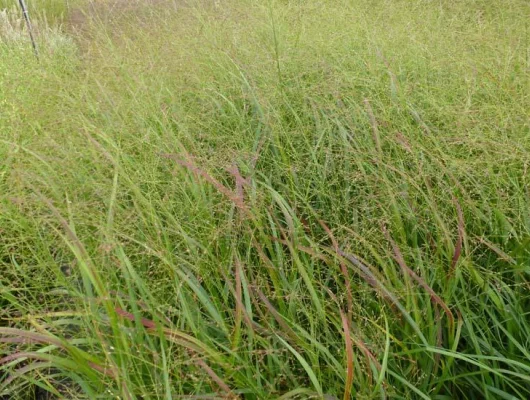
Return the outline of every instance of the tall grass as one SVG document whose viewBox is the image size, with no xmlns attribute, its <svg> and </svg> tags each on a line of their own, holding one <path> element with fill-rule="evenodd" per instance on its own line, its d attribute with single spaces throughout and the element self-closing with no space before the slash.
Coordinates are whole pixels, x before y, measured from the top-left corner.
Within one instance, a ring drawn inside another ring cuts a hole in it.
<svg viewBox="0 0 530 400">
<path fill-rule="evenodd" d="M 70 9 L 81 3 L 83 0 L 26 0 L 30 17 L 39 17 L 40 19 L 44 19 L 50 22 L 59 23 L 66 17 Z M 19 8 L 19 0 L 0 0 L 0 9 L 9 9 L 14 7 Z"/>
<path fill-rule="evenodd" d="M 105 24 L 95 21 L 86 37 L 76 37 L 78 51 L 44 51 L 39 65 L 28 56 L 30 49 L 5 41 L 1 46 L 0 77 L 2 100 L 0 155 L 0 386 L 7 398 L 27 399 L 44 390 L 57 398 L 197 398 L 294 399 L 325 398 L 524 399 L 530 397 L 529 242 L 530 215 L 527 171 L 530 160 L 528 3 L 524 1 L 330 1 L 238 1 L 137 7 L 125 13 L 111 8 Z"/>
</svg>

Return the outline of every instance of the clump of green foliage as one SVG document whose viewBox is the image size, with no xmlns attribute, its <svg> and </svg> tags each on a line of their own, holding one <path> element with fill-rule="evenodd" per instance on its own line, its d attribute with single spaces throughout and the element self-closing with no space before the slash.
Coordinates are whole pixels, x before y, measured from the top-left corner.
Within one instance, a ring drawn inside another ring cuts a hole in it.
<svg viewBox="0 0 530 400">
<path fill-rule="evenodd" d="M 23 400 L 43 390 L 58 398 L 186 398 L 297 399 L 317 398 L 520 399 L 530 398 L 530 256 L 530 202 L 528 169 L 530 161 L 530 34 L 527 21 L 530 5 L 526 0 L 460 1 L 279 1 L 241 0 L 211 3 L 156 2 L 122 9 L 111 7 L 65 47 L 56 48 L 41 40 L 41 62 L 32 58 L 31 47 L 8 41 L 0 43 L 0 132 L 0 394 Z"/>
<path fill-rule="evenodd" d="M 51 23 L 60 23 L 65 19 L 71 9 L 72 9 L 82 2 L 84 0 L 25 0 L 25 3 L 28 8 L 29 16 L 37 17 L 41 20 L 47 21 Z M 19 0 L 0 0 L 0 10 L 5 9 L 11 9 L 16 8 L 20 11 L 20 7 Z"/>
</svg>

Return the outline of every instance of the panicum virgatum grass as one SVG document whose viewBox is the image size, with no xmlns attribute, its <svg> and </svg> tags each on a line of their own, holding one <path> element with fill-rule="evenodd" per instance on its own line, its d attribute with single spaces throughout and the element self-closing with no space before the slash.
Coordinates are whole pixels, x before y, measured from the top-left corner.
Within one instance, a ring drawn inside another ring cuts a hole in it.
<svg viewBox="0 0 530 400">
<path fill-rule="evenodd" d="M 68 25 L 68 14 L 50 24 L 59 46 L 40 32 L 41 61 L 33 59 L 29 42 L 2 35 L 0 67 L 0 392 L 10 399 L 29 399 L 46 392 L 53 398 L 424 399 L 526 399 L 530 397 L 530 256 L 530 200 L 528 171 L 530 163 L 530 5 L 526 0 L 452 1 L 269 0 L 161 1 L 93 3 L 85 9 L 83 30 Z"/>
</svg>

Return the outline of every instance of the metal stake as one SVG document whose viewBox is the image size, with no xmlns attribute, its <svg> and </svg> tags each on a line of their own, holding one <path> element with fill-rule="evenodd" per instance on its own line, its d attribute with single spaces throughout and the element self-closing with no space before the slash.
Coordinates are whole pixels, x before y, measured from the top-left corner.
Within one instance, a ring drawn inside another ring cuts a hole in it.
<svg viewBox="0 0 530 400">
<path fill-rule="evenodd" d="M 19 0 L 20 7 L 21 7 L 26 24 L 28 30 L 34 53 L 37 59 L 39 59 L 39 55 L 35 39 L 33 34 L 33 30 L 31 22 L 29 16 L 27 7 L 25 3 L 25 0 Z"/>
</svg>

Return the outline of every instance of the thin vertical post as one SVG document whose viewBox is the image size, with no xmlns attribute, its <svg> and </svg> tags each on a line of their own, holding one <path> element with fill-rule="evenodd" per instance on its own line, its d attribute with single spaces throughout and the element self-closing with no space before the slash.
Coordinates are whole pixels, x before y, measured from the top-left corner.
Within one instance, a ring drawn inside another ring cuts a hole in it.
<svg viewBox="0 0 530 400">
<path fill-rule="evenodd" d="M 28 30 L 34 53 L 37 59 L 39 59 L 39 56 L 37 47 L 35 39 L 33 34 L 33 30 L 25 0 L 19 0 L 19 2 L 25 21 Z"/>
</svg>

